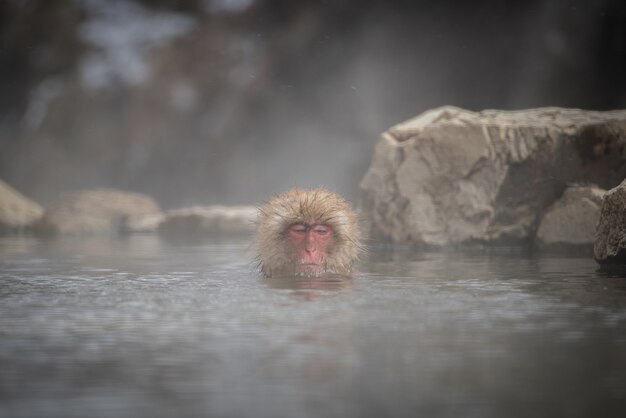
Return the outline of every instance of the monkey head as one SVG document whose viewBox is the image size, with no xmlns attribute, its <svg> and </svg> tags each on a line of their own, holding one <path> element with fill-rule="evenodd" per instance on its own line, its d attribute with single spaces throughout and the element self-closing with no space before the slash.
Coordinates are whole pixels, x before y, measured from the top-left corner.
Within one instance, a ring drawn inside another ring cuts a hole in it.
<svg viewBox="0 0 626 418">
<path fill-rule="evenodd" d="M 356 214 L 347 202 L 338 195 L 322 188 L 307 190 L 295 188 L 272 198 L 260 208 L 257 225 L 257 257 L 261 271 L 267 277 L 300 275 L 305 276 L 317 276 L 325 274 L 349 275 L 360 250 L 360 233 Z"/>
</svg>

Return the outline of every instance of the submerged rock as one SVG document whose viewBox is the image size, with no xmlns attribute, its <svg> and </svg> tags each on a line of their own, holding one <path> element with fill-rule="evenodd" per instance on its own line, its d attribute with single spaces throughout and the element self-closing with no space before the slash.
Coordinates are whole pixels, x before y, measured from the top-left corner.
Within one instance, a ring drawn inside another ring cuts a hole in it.
<svg viewBox="0 0 626 418">
<path fill-rule="evenodd" d="M 594 246 L 594 259 L 599 263 L 605 265 L 617 264 L 626 266 L 626 179 L 620 185 L 610 190 L 604 194 L 601 207 Z"/>
<path fill-rule="evenodd" d="M 158 204 L 150 197 L 142 194 L 112 189 L 99 188 L 66 193 L 62 194 L 54 205 L 46 211 L 41 221 L 37 223 L 35 231 L 42 235 L 81 235 L 104 234 L 116 234 L 123 230 L 125 223 L 155 215 L 159 215 L 161 211 Z"/>
<path fill-rule="evenodd" d="M 596 228 L 599 216 L 602 197 L 606 190 L 591 186 L 572 185 L 567 188 L 560 199 L 550 206 L 541 220 L 536 236 L 536 243 L 539 248 L 546 248 L 566 250 L 576 246 L 591 250 L 594 244 Z"/>
<path fill-rule="evenodd" d="M 361 206 L 370 223 L 373 237 L 394 242 L 438 246 L 475 242 L 492 243 L 518 243 L 533 241 L 541 214 L 562 195 L 568 183 L 591 183 L 605 189 L 613 187 L 626 177 L 626 110 L 600 112 L 557 108 L 544 108 L 515 111 L 486 110 L 481 112 L 473 112 L 453 107 L 441 107 L 393 127 L 383 134 L 376 148 L 372 163 L 361 183 Z"/>
<path fill-rule="evenodd" d="M 19 232 L 26 230 L 35 222 L 40 219 L 43 214 L 43 209 L 40 205 L 26 197 L 6 183 L 0 180 L 0 234 Z"/>
<path fill-rule="evenodd" d="M 248 235 L 254 232 L 256 219 L 258 211 L 255 206 L 216 206 L 199 206 L 168 211 L 157 227 L 159 234 L 168 238 L 196 238 L 204 236 L 225 236 Z"/>
</svg>

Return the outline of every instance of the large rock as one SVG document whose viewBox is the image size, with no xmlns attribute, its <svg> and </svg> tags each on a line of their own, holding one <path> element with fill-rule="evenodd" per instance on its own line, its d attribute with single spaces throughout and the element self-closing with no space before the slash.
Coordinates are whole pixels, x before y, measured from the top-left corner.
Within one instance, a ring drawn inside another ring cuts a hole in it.
<svg viewBox="0 0 626 418">
<path fill-rule="evenodd" d="M 253 206 L 199 206 L 168 211 L 158 226 L 158 231 L 160 235 L 171 238 L 195 238 L 204 237 L 249 235 L 254 232 L 258 209 Z"/>
<path fill-rule="evenodd" d="M 46 211 L 43 218 L 36 226 L 36 232 L 43 235 L 80 235 L 103 234 L 116 234 L 123 230 L 125 223 L 159 214 L 161 210 L 156 202 L 148 196 L 142 194 L 112 189 L 101 188 L 65 193 L 60 196 L 58 200 L 50 209 Z"/>
<path fill-rule="evenodd" d="M 594 245 L 594 257 L 597 262 L 604 265 L 617 264 L 626 265 L 626 179 L 621 184 L 605 193 L 602 200 L 601 210 L 596 232 L 596 239 Z"/>
<path fill-rule="evenodd" d="M 397 242 L 437 246 L 475 242 L 500 242 L 509 243 L 530 242 L 534 237 L 540 216 L 563 192 L 568 183 L 593 183 L 604 189 L 614 188 L 626 175 L 626 110 L 601 112 L 554 108 L 545 108 L 516 111 L 488 110 L 476 113 L 453 107 L 442 107 L 424 113 L 385 132 L 377 145 L 371 165 L 360 185 L 362 193 L 361 206 L 370 222 L 373 237 Z"/>
<path fill-rule="evenodd" d="M 25 230 L 39 219 L 43 214 L 43 208 L 35 202 L 29 199 L 1 180 L 0 181 L 0 234 L 16 232 L 20 232 Z"/>
<path fill-rule="evenodd" d="M 596 228 L 599 216 L 602 197 L 606 190 L 591 186 L 574 185 L 567 188 L 560 199 L 550 207 L 542 218 L 536 236 L 536 242 L 539 248 L 566 249 L 573 246 L 580 246 L 590 250 L 594 244 Z"/>
</svg>

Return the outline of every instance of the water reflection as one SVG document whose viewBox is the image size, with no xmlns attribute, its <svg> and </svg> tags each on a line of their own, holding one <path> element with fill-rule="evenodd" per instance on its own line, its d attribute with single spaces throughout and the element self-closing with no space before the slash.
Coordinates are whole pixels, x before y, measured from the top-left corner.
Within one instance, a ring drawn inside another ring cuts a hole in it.
<svg viewBox="0 0 626 418">
<path fill-rule="evenodd" d="M 311 290 L 334 291 L 352 287 L 353 283 L 353 278 L 344 276 L 323 276 L 321 277 L 280 277 L 264 278 L 264 282 L 271 288 L 278 289 L 290 289 Z"/>
<path fill-rule="evenodd" d="M 467 416 L 488 417 L 622 416 L 626 403 L 626 279 L 598 273 L 597 265 L 588 258 L 539 257 L 510 250 L 470 253 L 371 254 L 372 258 L 359 264 L 354 277 L 262 278 L 254 269 L 247 241 L 204 242 L 200 245 L 172 244 L 147 235 L 121 240 L 60 240 L 0 239 L 0 415 L 15 417 L 204 416 L 331 417 L 405 416 L 450 417 Z"/>
</svg>

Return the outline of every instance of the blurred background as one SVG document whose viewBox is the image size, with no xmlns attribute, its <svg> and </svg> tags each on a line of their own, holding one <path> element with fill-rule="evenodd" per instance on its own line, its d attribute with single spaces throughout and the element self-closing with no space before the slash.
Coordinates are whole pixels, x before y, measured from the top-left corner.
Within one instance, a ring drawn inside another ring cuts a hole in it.
<svg viewBox="0 0 626 418">
<path fill-rule="evenodd" d="M 600 110 L 626 108 L 626 3 L 622 0 L 530 0 L 515 3 L 492 0 L 460 1 L 258 0 L 3 0 L 0 6 L 0 178 L 43 205 L 49 204 L 61 191 L 106 186 L 151 194 L 165 209 L 202 204 L 252 204 L 292 186 L 328 186 L 354 200 L 358 195 L 358 183 L 368 167 L 378 135 L 389 127 L 436 106 L 453 105 L 473 110 L 558 106 Z"/>
</svg>

